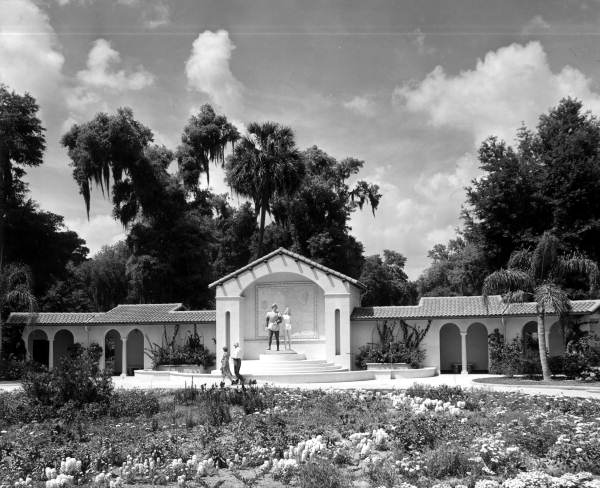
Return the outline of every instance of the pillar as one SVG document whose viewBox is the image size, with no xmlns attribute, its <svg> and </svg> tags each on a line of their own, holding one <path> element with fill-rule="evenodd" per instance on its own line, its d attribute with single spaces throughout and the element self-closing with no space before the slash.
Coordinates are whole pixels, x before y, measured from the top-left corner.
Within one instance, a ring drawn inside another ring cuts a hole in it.
<svg viewBox="0 0 600 488">
<path fill-rule="evenodd" d="M 54 337 L 49 337 L 48 341 L 49 345 L 48 351 L 48 366 L 49 370 L 52 370 L 54 366 Z"/>
<path fill-rule="evenodd" d="M 239 296 L 227 297 L 223 297 L 217 296 L 216 301 L 216 328 L 215 332 L 217 357 L 219 358 L 224 346 L 231 348 L 235 342 L 239 342 L 242 349 L 244 348 L 242 331 L 240 327 L 241 308 L 243 297 Z M 229 312 L 229 344 L 227 344 L 226 321 L 226 313 Z"/>
<path fill-rule="evenodd" d="M 351 347 L 350 318 L 351 310 L 350 303 L 351 295 L 348 293 L 326 293 L 324 307 L 326 354 L 327 361 L 335 363 L 347 369 L 351 369 Z M 336 352 L 336 310 L 339 310 L 339 356 Z"/>
<path fill-rule="evenodd" d="M 127 337 L 122 337 L 122 372 L 121 377 L 124 377 L 123 378 L 127 376 Z"/>
<path fill-rule="evenodd" d="M 466 342 L 467 336 L 467 332 L 460 331 L 461 337 L 461 359 L 462 365 L 461 374 L 468 374 L 467 351 L 467 346 Z"/>
</svg>

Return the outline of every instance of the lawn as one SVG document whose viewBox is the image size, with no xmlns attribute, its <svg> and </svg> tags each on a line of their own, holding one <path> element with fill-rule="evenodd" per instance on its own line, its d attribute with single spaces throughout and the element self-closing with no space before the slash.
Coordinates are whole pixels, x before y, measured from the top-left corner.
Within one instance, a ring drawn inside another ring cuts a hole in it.
<svg viewBox="0 0 600 488">
<path fill-rule="evenodd" d="M 51 409 L 38 404 L 21 392 L 0 394 L 0 486 L 58 486 L 76 485 L 115 487 L 125 485 L 236 486 L 365 487 L 509 488 L 542 487 L 600 487 L 600 405 L 598 401 L 463 390 L 446 387 L 435 388 L 415 387 L 403 392 L 383 393 L 363 391 L 301 391 L 269 387 L 235 388 L 200 388 L 175 391 L 119 391 L 112 394 L 109 404 Z"/>
</svg>

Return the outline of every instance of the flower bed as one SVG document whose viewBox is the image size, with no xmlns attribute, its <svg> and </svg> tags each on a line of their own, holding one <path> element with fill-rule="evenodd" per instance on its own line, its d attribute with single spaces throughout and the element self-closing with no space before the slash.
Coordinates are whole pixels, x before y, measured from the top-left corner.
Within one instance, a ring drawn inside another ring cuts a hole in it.
<svg viewBox="0 0 600 488">
<path fill-rule="evenodd" d="M 271 388 L 200 388 L 146 394 L 144 401 L 161 407 L 142 411 L 130 408 L 129 403 L 140 404 L 140 392 L 119 392 L 120 400 L 98 416 L 79 409 L 35 412 L 35 405 L 25 403 L 19 394 L 0 394 L 0 483 L 1 487 L 42 486 L 53 488 L 78 484 L 110 488 L 139 484 L 191 486 L 263 486 L 351 486 L 399 488 L 422 487 L 449 488 L 600 487 L 600 406 L 597 401 L 462 390 L 458 388 L 417 388 L 386 394 L 358 391 L 306 391 Z M 9 405 L 13 405 L 9 418 L 3 415 Z M 128 403 L 127 395 L 138 395 Z"/>
</svg>

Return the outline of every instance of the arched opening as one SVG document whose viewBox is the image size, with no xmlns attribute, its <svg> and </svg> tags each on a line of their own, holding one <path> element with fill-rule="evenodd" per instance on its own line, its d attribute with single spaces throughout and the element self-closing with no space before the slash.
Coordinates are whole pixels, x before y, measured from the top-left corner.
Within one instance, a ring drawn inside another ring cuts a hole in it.
<svg viewBox="0 0 600 488">
<path fill-rule="evenodd" d="M 548 342 L 547 346 L 548 348 L 549 356 L 562 356 L 565 351 L 565 331 L 561 323 L 558 321 L 551 325 L 548 334 Z"/>
<path fill-rule="evenodd" d="M 457 364 L 461 364 L 461 342 L 460 331 L 457 325 L 451 323 L 447 323 L 442 326 L 440 330 L 440 373 L 453 373 L 453 365 Z"/>
<path fill-rule="evenodd" d="M 133 371 L 137 369 L 144 369 L 144 340 L 143 335 L 140 330 L 134 329 L 129 334 L 127 338 L 127 374 L 133 375 Z"/>
<path fill-rule="evenodd" d="M 119 332 L 113 329 L 107 332 L 105 336 L 104 352 L 105 356 L 105 370 L 111 370 L 113 375 L 120 375 L 122 371 L 122 340 Z"/>
<path fill-rule="evenodd" d="M 336 308 L 335 313 L 335 354 L 340 356 L 341 352 L 341 333 L 340 314 L 340 310 Z"/>
<path fill-rule="evenodd" d="M 538 353 L 538 344 L 537 323 L 534 321 L 530 321 L 523 326 L 522 331 L 522 338 L 523 350 L 524 354 Z"/>
<path fill-rule="evenodd" d="M 231 329 L 231 315 L 229 311 L 228 310 L 225 314 L 225 345 L 230 351 L 231 349 L 230 339 Z"/>
<path fill-rule="evenodd" d="M 53 354 L 53 361 L 54 367 L 58 366 L 63 358 L 67 357 L 69 353 L 69 349 L 73 346 L 74 342 L 74 338 L 72 333 L 68 330 L 64 329 L 57 332 L 54 337 Z"/>
<path fill-rule="evenodd" d="M 48 338 L 45 332 L 41 330 L 35 330 L 29 334 L 27 341 L 27 347 L 31 358 L 34 362 L 45 365 L 47 368 L 49 365 L 49 343 Z"/>
<path fill-rule="evenodd" d="M 467 363 L 472 365 L 471 367 L 473 372 L 480 373 L 488 373 L 488 332 L 486 327 L 480 323 L 474 323 L 469 326 L 466 339 L 467 347 Z"/>
</svg>

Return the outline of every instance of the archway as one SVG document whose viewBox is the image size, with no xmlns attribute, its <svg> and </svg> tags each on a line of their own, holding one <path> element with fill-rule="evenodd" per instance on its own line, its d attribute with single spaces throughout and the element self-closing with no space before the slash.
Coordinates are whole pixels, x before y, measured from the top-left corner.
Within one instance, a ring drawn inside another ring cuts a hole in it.
<svg viewBox="0 0 600 488">
<path fill-rule="evenodd" d="M 447 323 L 442 326 L 440 330 L 440 373 L 449 373 L 453 372 L 453 365 L 457 364 L 461 364 L 461 342 L 460 331 L 457 325 L 451 323 Z"/>
<path fill-rule="evenodd" d="M 120 375 L 122 371 L 122 340 L 119 332 L 113 329 L 106 333 L 104 343 L 105 365 L 105 369 L 111 369 L 114 375 Z"/>
<path fill-rule="evenodd" d="M 56 333 L 54 337 L 53 352 L 53 361 L 54 367 L 57 367 L 60 363 L 62 359 L 67 357 L 69 352 L 69 348 L 73 346 L 74 342 L 74 337 L 70 330 L 62 329 Z"/>
<path fill-rule="evenodd" d="M 562 356 L 565 351 L 565 338 L 564 329 L 559 321 L 557 321 L 550 326 L 548 333 L 548 344 L 547 344 L 549 356 Z"/>
<path fill-rule="evenodd" d="M 536 354 L 539 350 L 538 347 L 538 343 L 537 324 L 535 321 L 530 321 L 523 326 L 522 331 L 522 338 L 523 350 L 524 354 L 532 353 Z"/>
<path fill-rule="evenodd" d="M 47 368 L 49 365 L 49 343 L 47 335 L 44 331 L 38 329 L 30 333 L 27 340 L 27 349 L 32 361 L 45 365 Z"/>
<path fill-rule="evenodd" d="M 469 326 L 466 339 L 467 347 L 467 363 L 472 365 L 472 372 L 487 373 L 488 371 L 488 332 L 486 327 L 480 323 L 474 323 Z"/>
<path fill-rule="evenodd" d="M 140 330 L 134 329 L 128 334 L 127 341 L 127 374 L 133 374 L 134 369 L 144 369 L 144 337 Z"/>
</svg>

